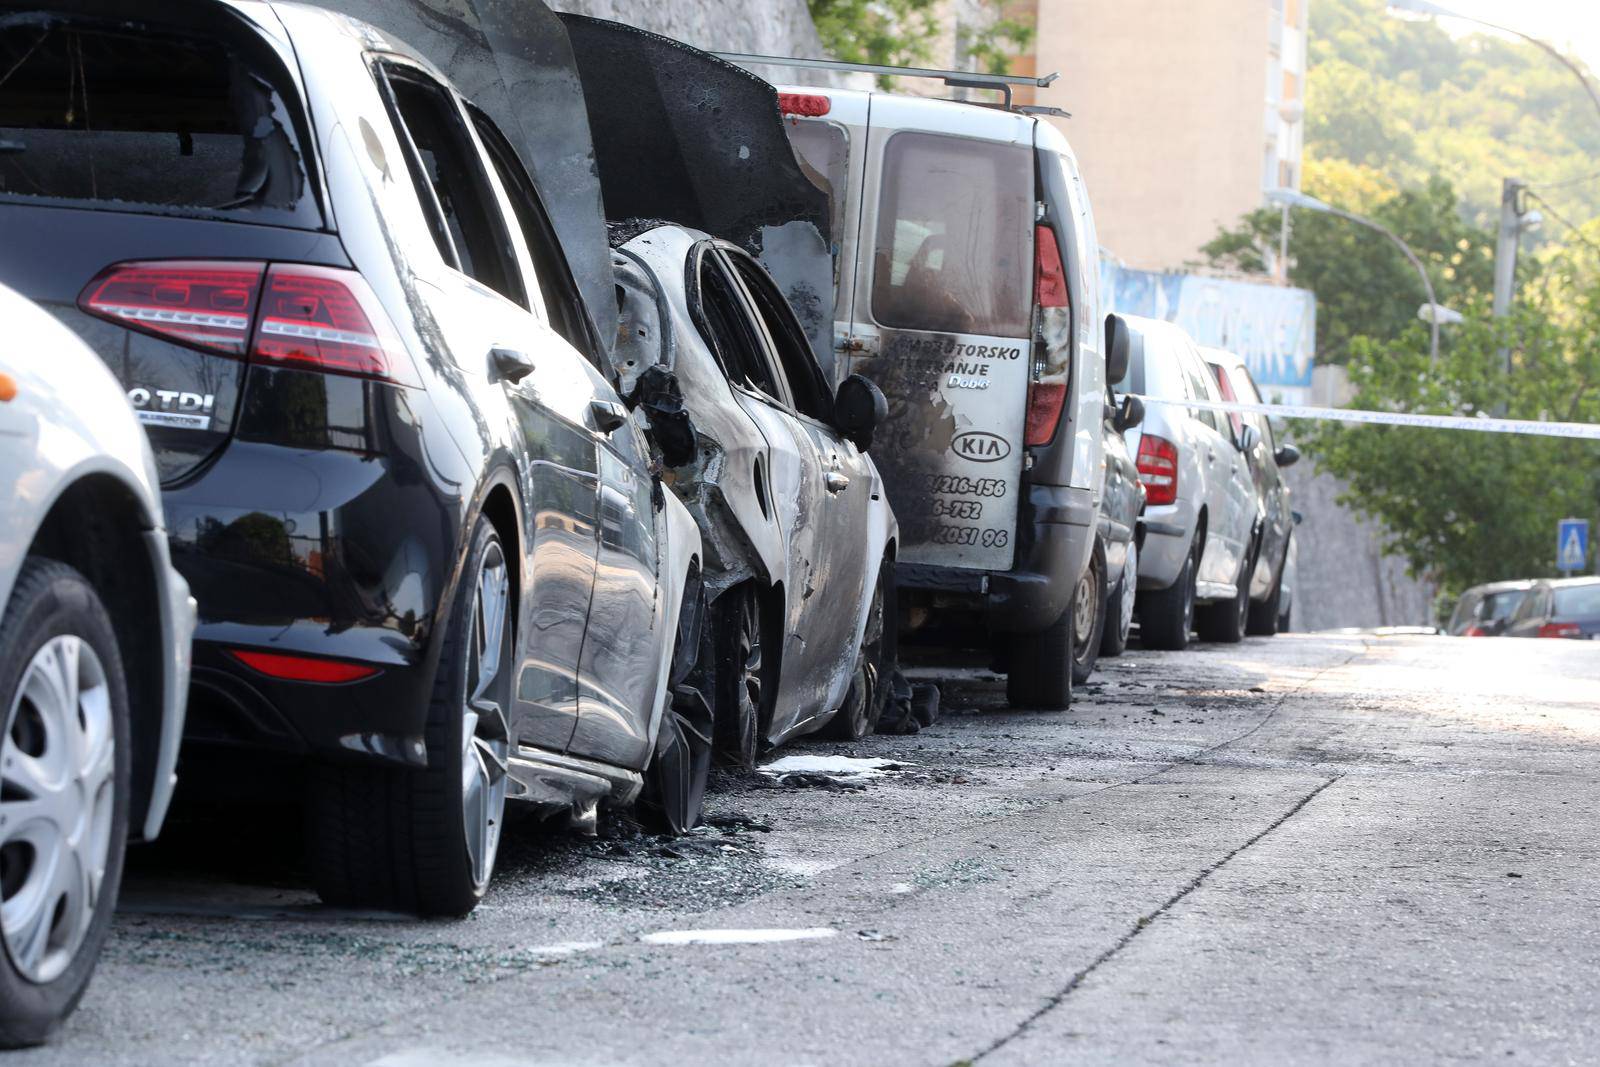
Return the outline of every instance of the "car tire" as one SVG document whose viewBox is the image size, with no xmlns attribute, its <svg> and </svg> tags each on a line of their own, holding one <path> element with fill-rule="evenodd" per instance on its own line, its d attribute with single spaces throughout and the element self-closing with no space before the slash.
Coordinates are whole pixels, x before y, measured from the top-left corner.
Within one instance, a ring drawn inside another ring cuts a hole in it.
<svg viewBox="0 0 1600 1067">
<path fill-rule="evenodd" d="M 1284 633 L 1291 632 L 1292 615 L 1292 605 L 1284 607 L 1284 608 L 1278 620 L 1278 633 Z"/>
<path fill-rule="evenodd" d="M 1074 592 L 1073 602 L 1069 609 L 1073 616 L 1073 644 L 1071 664 L 1074 685 L 1085 684 L 1092 674 L 1099 655 L 1107 617 L 1107 579 L 1103 545 L 1097 539 L 1090 564 Z"/>
<path fill-rule="evenodd" d="M 29 556 L 24 562 L 0 623 L 0 704 L 6 714 L 0 810 L 0 909 L 6 929 L 0 960 L 0 1047 L 17 1048 L 43 1043 L 82 998 L 104 944 L 120 886 L 129 819 L 130 713 L 124 671 L 111 618 L 91 584 L 76 569 L 57 561 Z M 40 845 L 55 844 L 55 863 L 42 863 Z M 27 808 L 48 794 L 55 802 L 30 813 Z M 67 885 L 53 876 L 65 871 Z M 71 830 L 59 832 L 64 817 Z"/>
<path fill-rule="evenodd" d="M 755 582 L 746 582 L 722 593 L 713 606 L 710 640 L 711 654 L 709 689 L 713 714 L 713 756 L 722 765 L 748 770 L 754 768 L 761 745 L 764 705 L 771 670 L 763 656 L 764 630 L 761 589 Z"/>
<path fill-rule="evenodd" d="M 1123 654 L 1128 642 L 1137 594 L 1137 544 L 1130 543 L 1127 550 L 1127 558 L 1122 573 L 1107 602 L 1107 616 L 1103 631 L 1099 655 L 1103 658 L 1114 658 Z"/>
<path fill-rule="evenodd" d="M 1137 611 L 1141 628 L 1141 641 L 1144 648 L 1156 650 L 1181 651 L 1187 648 L 1194 621 L 1198 547 L 1201 538 L 1198 533 L 1176 580 L 1170 588 L 1139 594 Z"/>
<path fill-rule="evenodd" d="M 1237 579 L 1235 596 L 1206 606 L 1197 612 L 1196 628 L 1203 641 L 1227 644 L 1239 643 L 1244 637 L 1250 603 L 1249 596 L 1249 586 L 1255 563 L 1255 552 L 1251 550 L 1241 564 L 1240 573 Z"/>
<path fill-rule="evenodd" d="M 314 767 L 308 806 L 309 865 L 318 894 L 330 905 L 391 908 L 427 916 L 463 916 L 480 902 L 491 878 L 505 816 L 509 739 L 505 711 L 510 702 L 515 631 L 508 564 L 498 535 L 489 519 L 480 517 L 474 526 L 462 578 L 448 620 L 426 724 L 427 769 L 415 771 L 328 762 Z"/>
<path fill-rule="evenodd" d="M 1282 578 L 1288 555 L 1288 543 L 1286 542 L 1284 550 L 1273 586 L 1266 600 L 1260 603 L 1251 602 L 1245 632 L 1251 636 L 1271 637 L 1278 634 L 1280 618 L 1287 613 L 1281 609 Z"/>
<path fill-rule="evenodd" d="M 892 559 L 885 558 L 881 563 L 851 682 L 842 705 L 821 731 L 822 736 L 840 740 L 859 740 L 874 733 L 892 694 L 891 678 L 897 662 Z"/>
<path fill-rule="evenodd" d="M 1011 635 L 1006 697 L 1011 707 L 1048 710 L 1063 710 L 1070 707 L 1072 691 L 1073 614 L 1070 602 L 1057 620 L 1040 633 Z"/>
<path fill-rule="evenodd" d="M 644 770 L 639 812 L 647 828 L 675 836 L 686 834 L 702 821 L 703 807 L 713 756 L 715 724 L 713 710 L 691 678 L 700 642 L 697 633 L 687 633 L 680 625 L 680 639 L 674 650 L 670 676 L 670 701 L 662 721 L 650 761 Z M 693 583 L 698 597 L 698 582 Z"/>
</svg>

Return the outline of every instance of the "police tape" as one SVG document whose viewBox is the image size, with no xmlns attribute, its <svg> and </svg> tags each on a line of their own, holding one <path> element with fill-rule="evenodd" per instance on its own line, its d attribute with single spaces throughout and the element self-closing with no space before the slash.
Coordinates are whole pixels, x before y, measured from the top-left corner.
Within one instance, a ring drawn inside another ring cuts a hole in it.
<svg viewBox="0 0 1600 1067">
<path fill-rule="evenodd" d="M 1137 395 L 1144 403 L 1194 408 L 1229 413 L 1261 414 L 1276 418 L 1320 420 L 1367 424 L 1450 429 L 1492 433 L 1600 440 L 1600 424 L 1522 420 L 1486 417 L 1453 416 L 1292 405 L 1204 401 Z"/>
</svg>

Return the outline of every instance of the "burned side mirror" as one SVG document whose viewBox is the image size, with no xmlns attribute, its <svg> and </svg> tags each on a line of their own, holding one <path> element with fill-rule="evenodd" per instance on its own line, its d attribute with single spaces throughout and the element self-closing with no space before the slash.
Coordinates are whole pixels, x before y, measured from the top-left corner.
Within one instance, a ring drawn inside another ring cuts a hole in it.
<svg viewBox="0 0 1600 1067">
<path fill-rule="evenodd" d="M 1131 341 L 1129 328 L 1124 320 L 1116 314 L 1107 314 L 1105 322 L 1105 354 L 1107 383 L 1114 385 L 1122 380 L 1127 374 L 1130 356 Z"/>
<path fill-rule="evenodd" d="M 1294 465 L 1300 457 L 1300 452 L 1296 447 L 1290 444 L 1285 444 L 1279 448 L 1274 455 L 1275 464 L 1280 467 L 1288 467 Z"/>
<path fill-rule="evenodd" d="M 1242 429 L 1238 443 L 1239 451 L 1251 452 L 1260 441 L 1259 431 L 1253 426 L 1246 424 Z"/>
<path fill-rule="evenodd" d="M 1130 395 L 1123 398 L 1122 405 L 1115 418 L 1114 425 L 1118 432 L 1124 432 L 1141 424 L 1145 413 L 1143 401 L 1139 397 Z"/>
<path fill-rule="evenodd" d="M 852 374 L 841 382 L 836 393 L 834 407 L 834 424 L 842 434 L 864 452 L 870 449 L 875 428 L 887 419 L 887 401 L 880 389 L 869 379 L 859 374 Z"/>
<path fill-rule="evenodd" d="M 630 406 L 644 409 L 649 422 L 649 435 L 661 453 L 662 462 L 669 467 L 677 467 L 693 462 L 697 455 L 696 433 L 691 419 L 685 406 L 681 387 L 675 373 L 657 364 L 646 368 L 639 376 L 627 399 Z"/>
</svg>

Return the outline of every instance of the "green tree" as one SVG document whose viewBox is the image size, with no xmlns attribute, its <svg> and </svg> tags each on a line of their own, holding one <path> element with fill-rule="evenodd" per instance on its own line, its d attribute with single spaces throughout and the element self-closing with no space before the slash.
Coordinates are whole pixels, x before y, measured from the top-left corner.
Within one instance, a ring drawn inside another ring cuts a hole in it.
<svg viewBox="0 0 1600 1067">
<path fill-rule="evenodd" d="M 824 46 L 835 58 L 845 61 L 881 65 L 918 65 L 928 61 L 930 45 L 938 32 L 938 0 L 808 0 L 809 10 Z"/>
</svg>

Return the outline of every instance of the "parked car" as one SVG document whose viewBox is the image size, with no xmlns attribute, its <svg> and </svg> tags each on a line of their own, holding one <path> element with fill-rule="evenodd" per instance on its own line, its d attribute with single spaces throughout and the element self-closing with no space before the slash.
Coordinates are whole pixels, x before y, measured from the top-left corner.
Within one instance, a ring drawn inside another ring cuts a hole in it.
<svg viewBox="0 0 1600 1067">
<path fill-rule="evenodd" d="M 1502 634 L 1509 637 L 1577 639 L 1600 640 L 1600 576 L 1551 580 L 1547 579 L 1534 582 L 1501 630 Z"/>
<path fill-rule="evenodd" d="M 874 451 L 902 532 L 897 567 L 903 622 L 910 632 L 934 629 L 995 647 L 1013 705 L 1058 708 L 1070 703 L 1074 595 L 1093 557 L 1101 472 L 1104 359 L 1098 291 L 1098 248 L 1090 201 L 1066 138 L 1040 115 L 1015 109 L 854 90 L 793 87 L 780 92 L 796 150 L 843 200 L 837 207 L 838 283 L 831 314 L 836 377 L 859 372 L 879 383 L 889 399 L 889 414 Z"/>
<path fill-rule="evenodd" d="M 1171 323 L 1128 316 L 1132 340 L 1126 377 L 1116 384 L 1118 392 L 1146 397 L 1144 422 L 1125 434 L 1147 493 L 1139 565 L 1139 594 L 1136 610 L 1145 647 L 1175 650 L 1187 647 L 1192 627 L 1207 641 L 1236 642 L 1243 638 L 1261 522 L 1254 484 L 1246 455 L 1255 444 L 1255 428 L 1246 425 L 1237 439 L 1226 417 L 1212 410 L 1185 406 L 1184 400 L 1221 402 L 1217 383 L 1188 334 Z"/>
<path fill-rule="evenodd" d="M 619 390 L 661 424 L 686 416 L 695 431 L 680 454 L 666 457 L 671 485 L 700 523 L 706 550 L 703 580 L 711 606 L 708 668 L 720 749 L 729 762 L 752 766 L 757 751 L 816 730 L 855 740 L 872 733 L 888 700 L 896 661 L 893 572 L 897 532 L 882 480 L 868 453 L 885 398 L 869 380 L 852 374 L 835 388 L 818 363 L 804 327 L 775 279 L 745 247 L 761 248 L 762 237 L 813 212 L 812 224 L 827 226 L 827 196 L 803 174 L 786 137 L 773 87 L 723 60 L 635 27 L 564 14 L 584 86 L 605 203 L 614 212 L 615 271 L 621 316 L 616 357 Z M 693 95 L 656 89 L 686 83 L 697 86 Z M 696 105 L 702 93 L 720 101 L 714 112 Z M 728 195 L 703 200 L 699 188 L 729 189 Z"/>
<path fill-rule="evenodd" d="M 1530 579 L 1490 583 L 1472 587 L 1463 592 L 1457 602 L 1445 630 L 1450 636 L 1499 636 L 1535 584 Z"/>
<path fill-rule="evenodd" d="M 175 563 L 193 587 L 200 609 L 188 734 L 199 760 L 206 745 L 288 755 L 305 774 L 310 872 L 324 900 L 442 914 L 469 912 L 490 882 L 509 798 L 592 825 L 597 805 L 650 797 L 661 823 L 678 830 L 697 819 L 709 761 L 710 709 L 684 684 L 698 648 L 700 540 L 688 509 L 656 487 L 648 439 L 601 371 L 607 353 L 585 327 L 601 319 L 578 285 L 525 161 L 540 154 L 527 132 L 460 98 L 441 69 L 385 29 L 306 5 L 187 0 L 131 14 L 123 3 L 36 4 L 0 28 L 11 67 L 0 123 L 19 144 L 0 156 L 0 277 L 46 305 L 94 347 L 139 409 L 155 451 Z M 570 97 L 551 92 L 541 107 L 585 120 L 574 75 Z M 59 104 L 76 92 L 97 121 L 92 132 Z M 562 30 L 528 3 L 527 33 Z M 507 64 L 545 41 L 503 40 Z M 466 71 L 481 86 L 512 69 L 497 65 Z M 431 38 L 448 62 L 458 55 L 451 38 Z"/>
<path fill-rule="evenodd" d="M 1291 536 L 1288 545 L 1280 582 L 1278 632 L 1282 633 L 1291 632 L 1293 615 L 1298 587 L 1298 560 L 1299 542 L 1298 538 Z M 1292 513 L 1293 522 L 1298 525 L 1304 520 L 1300 512 L 1296 511 Z"/>
<path fill-rule="evenodd" d="M 1261 518 L 1255 565 L 1251 579 L 1246 634 L 1257 636 L 1274 636 L 1283 613 L 1282 576 L 1295 526 L 1290 489 L 1281 471 L 1297 462 L 1301 453 L 1292 443 L 1278 446 L 1267 415 L 1259 413 L 1228 413 L 1226 417 L 1235 442 L 1243 439 L 1245 427 L 1253 427 L 1255 440 L 1245 452 Z M 1201 353 L 1212 371 L 1223 401 L 1262 405 L 1261 395 L 1243 360 L 1233 353 L 1217 348 L 1201 348 Z"/>
<path fill-rule="evenodd" d="M 1104 473 L 1099 503 L 1094 557 L 1080 584 L 1074 603 L 1074 645 L 1072 665 L 1075 685 L 1087 681 L 1099 657 L 1116 657 L 1124 652 L 1130 631 L 1137 590 L 1138 558 L 1137 535 L 1138 517 L 1145 503 L 1145 490 L 1123 434 L 1143 420 L 1143 402 L 1135 396 L 1124 397 L 1120 406 L 1115 405 L 1108 385 L 1103 425 Z M 1108 365 L 1108 379 L 1119 379 L 1127 373 L 1124 365 Z M 1126 355 L 1127 344 L 1107 349 Z"/>
<path fill-rule="evenodd" d="M 0 777 L 0 1046 L 15 1047 L 41 1043 L 78 1002 L 92 974 L 118 897 L 126 841 L 156 838 L 172 795 L 187 690 L 195 612 L 187 584 L 170 565 L 153 455 L 119 385 L 97 357 L 63 326 L 16 293 L 0 285 L 0 319 L 7 325 L 0 346 L 0 556 L 0 707 L 5 715 Z"/>
</svg>

